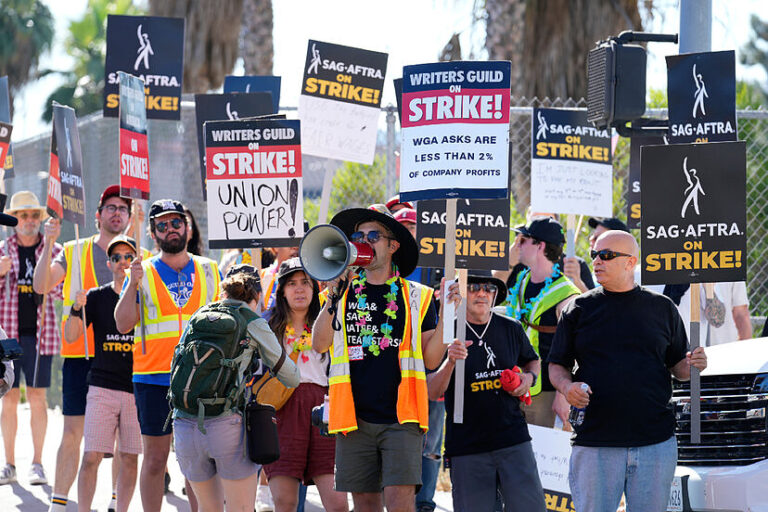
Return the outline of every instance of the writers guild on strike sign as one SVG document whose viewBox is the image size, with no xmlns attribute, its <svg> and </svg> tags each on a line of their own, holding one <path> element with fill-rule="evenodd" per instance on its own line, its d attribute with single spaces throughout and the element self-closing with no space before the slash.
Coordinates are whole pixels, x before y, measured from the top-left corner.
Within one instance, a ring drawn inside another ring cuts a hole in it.
<svg viewBox="0 0 768 512">
<path fill-rule="evenodd" d="M 700 282 L 740 281 L 746 279 L 746 155 L 744 142 L 660 146 L 643 146 L 641 150 L 642 280 L 643 284 L 670 284 Z"/>
</svg>

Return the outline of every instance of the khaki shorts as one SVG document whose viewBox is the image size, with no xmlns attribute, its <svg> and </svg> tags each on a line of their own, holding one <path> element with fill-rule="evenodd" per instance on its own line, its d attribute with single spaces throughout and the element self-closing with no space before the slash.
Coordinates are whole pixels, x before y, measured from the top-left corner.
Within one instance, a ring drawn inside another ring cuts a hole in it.
<svg viewBox="0 0 768 512">
<path fill-rule="evenodd" d="M 399 485 L 413 485 L 420 488 L 421 482 L 421 467 L 424 436 L 419 426 L 415 423 L 397 424 L 372 424 L 358 419 L 358 429 L 345 435 L 339 434 L 336 438 L 336 469 L 335 482 L 337 491 L 359 493 L 381 492 L 384 487 Z"/>
</svg>

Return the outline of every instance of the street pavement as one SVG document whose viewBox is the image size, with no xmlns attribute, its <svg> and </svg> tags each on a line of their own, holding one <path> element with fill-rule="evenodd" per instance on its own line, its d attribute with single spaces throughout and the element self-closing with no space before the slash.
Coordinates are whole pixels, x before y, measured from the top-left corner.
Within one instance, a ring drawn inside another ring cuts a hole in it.
<svg viewBox="0 0 768 512">
<path fill-rule="evenodd" d="M 19 423 L 16 443 L 17 483 L 0 486 L 0 512 L 22 511 L 27 512 L 46 512 L 49 505 L 55 467 L 56 454 L 61 436 L 63 421 L 60 409 L 49 409 L 47 431 L 43 454 L 43 464 L 49 480 L 49 485 L 28 485 L 27 475 L 31 464 L 32 450 L 31 432 L 29 427 L 30 415 L 28 404 L 21 404 L 19 408 L 18 415 Z M 182 492 L 183 479 L 173 453 L 169 457 L 168 469 L 171 475 L 170 491 L 164 498 L 162 512 L 186 512 L 190 510 L 186 497 Z M 100 466 L 95 496 L 91 510 L 106 512 L 111 496 L 111 460 L 104 460 Z M 318 512 L 324 510 L 315 486 L 310 486 L 305 507 L 306 512 Z M 452 511 L 452 507 L 450 493 L 446 492 L 437 492 L 435 498 L 438 512 Z M 142 512 L 138 482 L 129 511 Z M 77 511 L 77 482 L 70 491 L 69 511 Z"/>
</svg>

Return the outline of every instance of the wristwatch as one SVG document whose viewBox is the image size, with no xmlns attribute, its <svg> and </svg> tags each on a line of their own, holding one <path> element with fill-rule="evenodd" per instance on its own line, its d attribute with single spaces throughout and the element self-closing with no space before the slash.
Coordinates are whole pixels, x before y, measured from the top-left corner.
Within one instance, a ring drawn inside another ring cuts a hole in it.
<svg viewBox="0 0 768 512">
<path fill-rule="evenodd" d="M 536 385 L 538 377 L 537 374 L 531 371 L 529 371 L 525 373 L 527 373 L 533 376 L 533 380 L 531 386 L 529 387 L 533 387 Z"/>
</svg>

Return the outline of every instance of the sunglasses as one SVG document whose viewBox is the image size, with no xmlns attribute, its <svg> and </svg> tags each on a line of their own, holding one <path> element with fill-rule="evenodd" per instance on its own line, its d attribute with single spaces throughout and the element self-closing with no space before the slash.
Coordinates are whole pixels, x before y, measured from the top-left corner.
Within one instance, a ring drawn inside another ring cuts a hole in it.
<svg viewBox="0 0 768 512">
<path fill-rule="evenodd" d="M 496 285 L 489 283 L 471 283 L 467 285 L 470 292 L 476 293 L 482 290 L 489 294 L 496 293 L 498 289 Z"/>
<path fill-rule="evenodd" d="M 613 251 L 608 249 L 604 249 L 599 251 L 592 250 L 590 253 L 591 257 L 593 260 L 599 257 L 602 261 L 609 261 L 614 259 L 618 257 L 631 257 L 632 255 L 624 253 Z"/>
<path fill-rule="evenodd" d="M 365 238 L 369 243 L 373 244 L 377 242 L 382 238 L 389 239 L 394 239 L 390 237 L 383 234 L 377 230 L 370 230 L 367 234 L 360 231 L 355 232 L 350 235 L 349 240 L 352 242 L 358 243 L 363 242 Z"/>
<path fill-rule="evenodd" d="M 121 261 L 121 259 L 126 261 L 129 263 L 133 261 L 134 257 L 134 255 L 130 254 L 112 254 L 109 259 L 112 263 L 117 264 Z"/>
<path fill-rule="evenodd" d="M 164 221 L 156 222 L 155 225 L 157 232 L 162 233 L 166 232 L 169 224 L 173 229 L 177 230 L 181 228 L 184 224 L 184 220 L 180 218 L 175 218 L 168 221 Z"/>
</svg>

